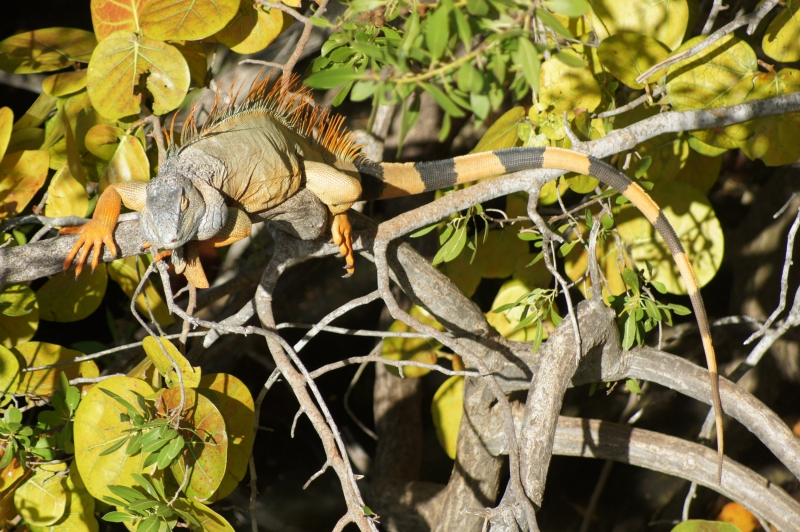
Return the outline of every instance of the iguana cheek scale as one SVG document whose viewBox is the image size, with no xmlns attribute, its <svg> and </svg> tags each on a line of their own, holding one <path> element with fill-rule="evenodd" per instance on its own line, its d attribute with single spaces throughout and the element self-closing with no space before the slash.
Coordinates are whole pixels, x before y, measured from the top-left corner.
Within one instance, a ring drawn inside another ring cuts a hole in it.
<svg viewBox="0 0 800 532">
<path fill-rule="evenodd" d="M 199 131 L 192 116 L 183 126 L 180 144 L 171 134 L 167 155 L 156 177 L 146 184 L 135 182 L 112 184 L 102 193 L 91 221 L 83 226 L 63 229 L 61 233 L 80 233 L 80 237 L 63 264 L 67 270 L 77 255 L 76 273 L 80 273 L 90 251 L 94 250 L 92 268 L 98 264 L 104 243 L 116 255 L 112 234 L 122 205 L 141 212 L 142 233 L 150 246 L 173 251 L 173 262 L 195 287 L 209 286 L 197 255 L 200 248 L 225 246 L 250 235 L 251 217 L 278 205 L 305 186 L 329 208 L 332 237 L 346 259 L 346 269 L 352 274 L 354 264 L 351 229 L 346 212 L 356 201 L 381 199 L 432 191 L 497 175 L 532 169 L 558 169 L 591 176 L 621 193 L 646 216 L 663 238 L 680 271 L 695 312 L 709 370 L 718 436 L 719 476 L 720 480 L 723 455 L 723 433 L 718 373 L 708 320 L 695 276 L 683 246 L 660 208 L 641 187 L 610 165 L 594 157 L 559 148 L 514 148 L 473 154 L 438 161 L 414 163 L 374 163 L 363 158 L 342 127 L 343 118 L 311 105 L 310 90 L 277 86 L 268 92 L 266 80 L 253 85 L 241 104 L 215 105 Z M 228 93 L 226 100 L 234 103 L 237 95 Z"/>
</svg>

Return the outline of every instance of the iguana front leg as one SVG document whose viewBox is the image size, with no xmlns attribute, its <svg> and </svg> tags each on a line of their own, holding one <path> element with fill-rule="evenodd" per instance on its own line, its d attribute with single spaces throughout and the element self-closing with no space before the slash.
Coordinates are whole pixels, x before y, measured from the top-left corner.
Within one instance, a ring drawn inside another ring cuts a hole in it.
<svg viewBox="0 0 800 532">
<path fill-rule="evenodd" d="M 72 227 L 65 227 L 60 230 L 60 234 L 81 234 L 79 238 L 66 258 L 63 264 L 65 270 L 69 268 L 76 256 L 80 253 L 76 266 L 76 276 L 80 274 L 90 251 L 94 250 L 91 266 L 93 271 L 97 266 L 101 258 L 103 244 L 107 245 L 112 254 L 117 255 L 117 249 L 113 239 L 113 233 L 123 204 L 128 208 L 139 212 L 144 208 L 146 193 L 146 183 L 138 182 L 125 182 L 110 185 L 101 195 L 98 201 L 91 221 L 84 225 Z"/>
<path fill-rule="evenodd" d="M 184 248 L 184 255 L 185 267 L 183 273 L 189 283 L 198 288 L 208 288 L 209 284 L 203 268 L 199 258 L 199 249 L 211 247 L 223 247 L 250 236 L 252 224 L 246 213 L 239 209 L 229 207 L 226 223 L 216 236 L 205 240 L 188 242 Z"/>
<path fill-rule="evenodd" d="M 347 277 L 354 272 L 354 260 L 352 242 L 352 228 L 348 218 L 346 212 L 361 195 L 362 190 L 360 181 L 356 178 L 350 176 L 333 167 L 323 163 L 304 161 L 306 186 L 310 190 L 326 205 L 333 216 L 331 228 L 334 243 L 339 247 L 340 252 L 346 260 Z"/>
</svg>

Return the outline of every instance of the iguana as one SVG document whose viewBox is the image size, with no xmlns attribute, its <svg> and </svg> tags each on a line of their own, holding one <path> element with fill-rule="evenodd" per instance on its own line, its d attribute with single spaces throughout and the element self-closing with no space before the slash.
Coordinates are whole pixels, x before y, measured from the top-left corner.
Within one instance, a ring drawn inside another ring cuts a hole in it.
<svg viewBox="0 0 800 532">
<path fill-rule="evenodd" d="M 157 249 L 171 251 L 173 263 L 195 287 L 208 287 L 197 253 L 199 248 L 225 246 L 250 235 L 250 217 L 279 205 L 305 186 L 329 208 L 331 233 L 346 261 L 347 272 L 352 273 L 354 265 L 351 228 L 346 211 L 357 201 L 390 198 L 436 190 L 492 176 L 539 168 L 571 171 L 591 176 L 618 191 L 643 213 L 661 235 L 680 271 L 695 311 L 709 371 L 717 430 L 718 472 L 720 482 L 724 446 L 719 380 L 708 319 L 695 275 L 681 243 L 661 209 L 640 186 L 612 166 L 594 157 L 561 148 L 510 148 L 430 162 L 408 163 L 375 163 L 364 159 L 342 126 L 343 118 L 311 105 L 310 91 L 293 83 L 268 90 L 267 79 L 253 84 L 242 102 L 237 105 L 235 95 L 229 93 L 227 105 L 215 105 L 202 127 L 198 130 L 192 114 L 182 128 L 180 144 L 170 135 L 166 159 L 150 183 L 126 182 L 109 185 L 101 194 L 91 221 L 83 226 L 62 229 L 62 233 L 80 233 L 80 237 L 63 264 L 67 270 L 77 255 L 77 275 L 93 248 L 92 269 L 98 264 L 104 243 L 116 255 L 113 233 L 122 205 L 141 213 L 140 222 L 145 242 Z"/>
</svg>

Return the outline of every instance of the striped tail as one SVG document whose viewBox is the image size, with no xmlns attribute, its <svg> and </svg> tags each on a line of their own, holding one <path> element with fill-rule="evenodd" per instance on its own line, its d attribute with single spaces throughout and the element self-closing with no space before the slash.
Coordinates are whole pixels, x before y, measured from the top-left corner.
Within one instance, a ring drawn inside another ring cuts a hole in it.
<svg viewBox="0 0 800 532">
<path fill-rule="evenodd" d="M 686 286 L 697 320 L 709 372 L 717 433 L 718 467 L 718 482 L 721 483 L 724 443 L 718 369 L 708 320 L 696 278 L 684 249 L 673 228 L 659 207 L 643 189 L 618 170 L 597 158 L 569 150 L 549 147 L 545 148 L 515 148 L 472 154 L 439 161 L 411 163 L 374 163 L 356 162 L 355 165 L 362 177 L 362 200 L 383 199 L 432 191 L 492 176 L 533 169 L 553 169 L 570 171 L 591 176 L 618 191 L 643 213 L 662 237 L 674 259 Z"/>
</svg>

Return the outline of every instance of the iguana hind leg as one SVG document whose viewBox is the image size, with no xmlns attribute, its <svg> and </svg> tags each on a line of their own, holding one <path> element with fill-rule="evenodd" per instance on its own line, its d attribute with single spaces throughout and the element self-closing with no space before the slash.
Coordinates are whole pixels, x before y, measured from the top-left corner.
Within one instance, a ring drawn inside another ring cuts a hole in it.
<svg viewBox="0 0 800 532">
<path fill-rule="evenodd" d="M 346 263 L 347 277 L 354 272 L 354 260 L 352 242 L 352 228 L 348 218 L 346 212 L 361 195 L 362 190 L 360 181 L 356 178 L 346 174 L 336 168 L 323 163 L 305 161 L 306 188 L 312 191 L 329 209 L 333 216 L 331 228 L 334 243 L 338 246 L 341 254 L 345 257 Z"/>
<path fill-rule="evenodd" d="M 76 276 L 80 274 L 90 252 L 94 251 L 91 264 L 92 270 L 96 268 L 102 255 L 102 248 L 104 243 L 108 247 L 112 254 L 117 255 L 117 249 L 113 239 L 113 233 L 123 204 L 132 210 L 141 211 L 144 206 L 146 194 L 146 183 L 140 182 L 124 182 L 110 185 L 101 195 L 98 201 L 91 221 L 82 226 L 66 227 L 60 230 L 60 234 L 81 234 L 79 238 L 66 258 L 63 264 L 64 270 L 68 269 L 77 255 Z"/>
</svg>

